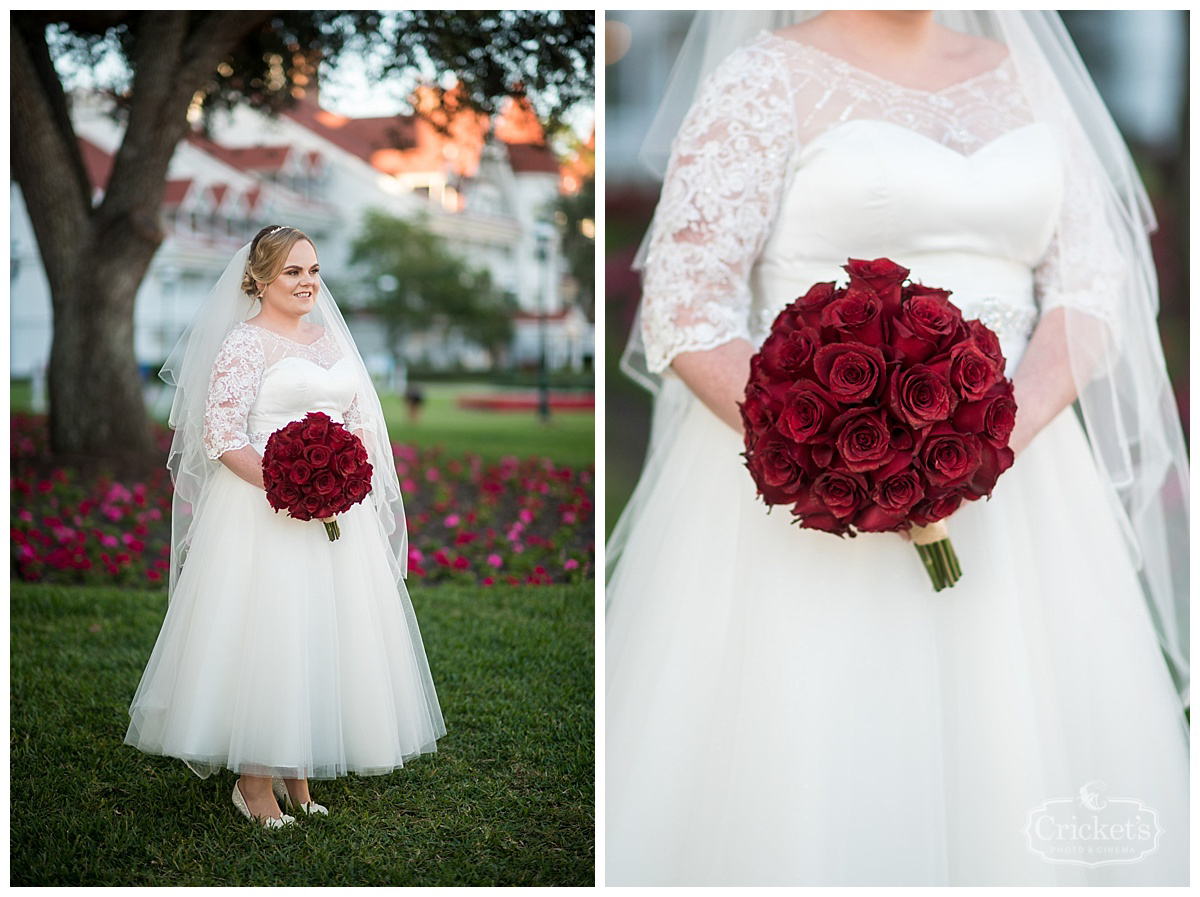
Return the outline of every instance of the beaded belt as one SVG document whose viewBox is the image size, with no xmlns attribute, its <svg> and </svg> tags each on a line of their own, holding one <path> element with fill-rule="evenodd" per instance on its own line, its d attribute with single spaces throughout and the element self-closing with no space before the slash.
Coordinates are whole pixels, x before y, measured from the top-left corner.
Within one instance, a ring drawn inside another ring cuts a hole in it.
<svg viewBox="0 0 1200 897">
<path fill-rule="evenodd" d="M 1012 338 L 1027 338 L 1031 335 L 1038 318 L 1037 309 L 1029 306 L 1015 307 L 995 297 L 987 297 L 976 302 L 970 303 L 970 310 L 964 309 L 963 314 L 968 320 L 975 316 L 1001 339 Z"/>
</svg>

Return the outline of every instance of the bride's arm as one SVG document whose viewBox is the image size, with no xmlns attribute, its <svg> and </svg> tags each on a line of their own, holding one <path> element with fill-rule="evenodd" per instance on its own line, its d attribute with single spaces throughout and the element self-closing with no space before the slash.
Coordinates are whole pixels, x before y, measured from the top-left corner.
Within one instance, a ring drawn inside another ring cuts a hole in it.
<svg viewBox="0 0 1200 897">
<path fill-rule="evenodd" d="M 647 368 L 654 374 L 670 368 L 722 420 L 740 433 L 742 426 L 737 404 L 743 397 L 753 351 L 750 323 L 751 305 L 750 272 L 775 222 L 797 140 L 789 74 L 768 50 L 752 46 L 732 54 L 703 85 L 676 138 L 647 247 L 640 318 Z"/>
<path fill-rule="evenodd" d="M 724 422 L 741 435 L 744 428 L 738 405 L 743 399 L 750 368 L 750 359 L 756 350 L 748 340 L 736 339 L 706 351 L 680 353 L 670 363 L 673 369 L 695 395 Z"/>
<path fill-rule="evenodd" d="M 1010 447 L 1018 456 L 1041 429 L 1076 400 L 1077 389 L 1071 369 L 1066 336 L 1066 310 L 1060 307 L 1051 310 L 1042 316 L 1013 377 L 1014 399 L 1017 405 L 1016 424 L 1010 438 Z"/>
<path fill-rule="evenodd" d="M 262 470 L 262 457 L 250 444 L 248 433 L 248 416 L 259 389 L 266 363 L 260 339 L 248 328 L 235 328 L 226 339 L 214 363 L 206 404 L 204 440 L 208 458 L 219 461 L 241 478 L 261 489 L 265 489 Z"/>
<path fill-rule="evenodd" d="M 252 446 L 248 445 L 239 449 L 227 451 L 219 457 L 220 462 L 237 475 L 252 485 L 265 490 L 262 466 L 262 458 Z"/>
</svg>

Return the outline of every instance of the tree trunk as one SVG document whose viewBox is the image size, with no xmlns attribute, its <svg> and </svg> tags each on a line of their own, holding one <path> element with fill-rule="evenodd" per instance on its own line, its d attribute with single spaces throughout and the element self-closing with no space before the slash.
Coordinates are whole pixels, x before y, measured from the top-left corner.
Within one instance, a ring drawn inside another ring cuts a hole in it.
<svg viewBox="0 0 1200 897">
<path fill-rule="evenodd" d="M 50 286 L 53 314 L 53 332 L 48 376 L 51 448 L 56 456 L 116 460 L 149 455 L 154 447 L 134 352 L 133 311 L 137 290 L 163 237 L 157 220 L 170 160 L 187 127 L 186 112 L 193 95 L 227 52 L 270 15 L 264 12 L 144 12 L 133 23 L 137 36 L 129 63 L 134 73 L 127 127 L 100 204 L 94 208 L 62 87 L 51 62 L 41 17 L 13 14 L 10 32 L 12 131 L 12 170 L 24 196 Z"/>
<path fill-rule="evenodd" d="M 153 451 L 154 446 L 135 359 L 133 317 L 134 297 L 156 245 L 141 241 L 122 244 L 92 238 L 72 251 L 42 251 L 47 267 L 57 266 L 59 287 L 52 292 L 54 323 L 48 376 L 51 445 L 55 455 L 101 457 L 109 459 L 144 458 Z"/>
</svg>

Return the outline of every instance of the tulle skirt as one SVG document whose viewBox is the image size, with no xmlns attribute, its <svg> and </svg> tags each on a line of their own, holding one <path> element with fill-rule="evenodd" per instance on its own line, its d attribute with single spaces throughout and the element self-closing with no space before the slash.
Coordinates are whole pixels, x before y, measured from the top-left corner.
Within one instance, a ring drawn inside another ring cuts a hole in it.
<svg viewBox="0 0 1200 897">
<path fill-rule="evenodd" d="M 786 507 L 767 513 L 740 458 L 741 439 L 669 379 L 659 403 L 672 420 L 657 420 L 649 466 L 614 537 L 619 559 L 609 578 L 606 645 L 606 883 L 653 885 L 966 885 L 1188 884 L 1188 734 L 1184 715 L 1140 594 L 1137 577 L 1105 503 L 1082 431 L 1070 410 L 1055 420 L 1002 477 L 991 498 L 963 506 L 948 522 L 965 575 L 954 588 L 935 593 L 913 547 L 893 533 L 841 538 L 793 526 Z"/>
<path fill-rule="evenodd" d="M 352 773 L 368 775 L 388 773 L 413 756 L 432 751 L 445 729 L 409 595 L 393 579 L 378 518 L 361 503 L 339 517 L 341 538 L 331 542 L 319 521 L 298 521 L 271 509 L 262 492 L 221 466 L 194 524 L 193 540 L 155 646 L 132 703 L 126 742 L 146 752 L 180 758 L 202 776 L 224 767 L 239 773 L 321 779 Z"/>
</svg>

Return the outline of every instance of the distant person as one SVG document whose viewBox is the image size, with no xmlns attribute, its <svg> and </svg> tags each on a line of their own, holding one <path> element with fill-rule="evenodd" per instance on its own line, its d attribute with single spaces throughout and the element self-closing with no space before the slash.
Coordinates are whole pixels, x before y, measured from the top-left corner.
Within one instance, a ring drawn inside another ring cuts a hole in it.
<svg viewBox="0 0 1200 897">
<path fill-rule="evenodd" d="M 410 384 L 407 388 L 405 394 L 405 399 L 410 423 L 417 424 L 421 408 L 425 400 L 423 389 L 418 384 Z"/>
</svg>

